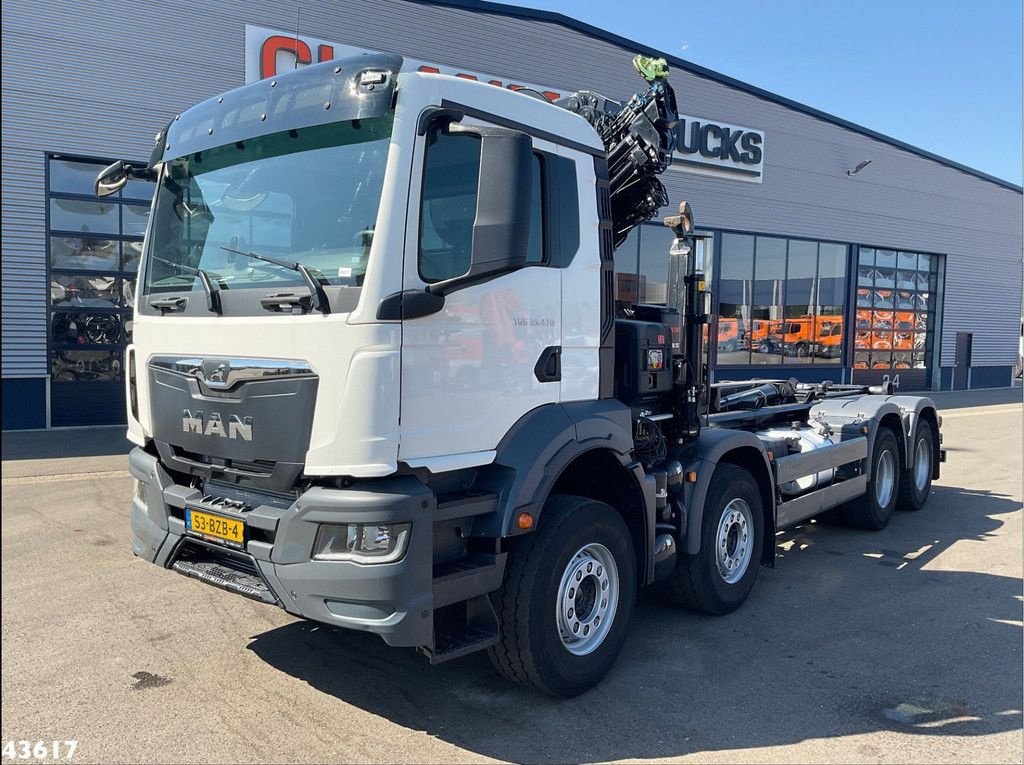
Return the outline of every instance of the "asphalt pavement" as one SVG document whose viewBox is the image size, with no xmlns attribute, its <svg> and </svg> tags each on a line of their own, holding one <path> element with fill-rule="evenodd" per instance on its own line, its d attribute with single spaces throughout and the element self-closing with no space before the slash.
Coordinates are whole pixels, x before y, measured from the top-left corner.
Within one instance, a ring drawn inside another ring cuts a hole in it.
<svg viewBox="0 0 1024 765">
<path fill-rule="evenodd" d="M 768 762 L 1021 762 L 1022 753 L 1022 408 L 1020 390 L 937 395 L 949 459 L 924 511 L 897 514 L 887 530 L 874 533 L 810 523 L 779 535 L 777 565 L 761 571 L 752 596 L 741 610 L 724 618 L 702 617 L 666 605 L 655 590 L 642 593 L 623 655 L 604 684 L 576 699 L 557 702 L 505 683 L 480 654 L 433 667 L 411 650 L 389 649 L 379 638 L 301 623 L 282 611 L 237 597 L 132 558 L 127 507 L 131 491 L 120 430 L 78 432 L 4 435 L 2 529 L 2 741 L 77 740 L 74 762 L 560 762 L 629 761 Z"/>
</svg>

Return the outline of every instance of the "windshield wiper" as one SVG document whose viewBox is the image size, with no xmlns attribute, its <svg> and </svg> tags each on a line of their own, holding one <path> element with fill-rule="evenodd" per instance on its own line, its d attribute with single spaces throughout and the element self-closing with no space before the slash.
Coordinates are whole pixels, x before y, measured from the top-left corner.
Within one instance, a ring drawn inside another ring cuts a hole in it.
<svg viewBox="0 0 1024 765">
<path fill-rule="evenodd" d="M 284 260 L 250 251 L 244 251 L 225 246 L 219 246 L 222 250 L 265 262 L 300 273 L 310 291 L 312 299 L 312 307 L 325 315 L 331 313 L 328 296 L 323 288 L 323 284 L 320 279 L 315 278 L 309 268 L 300 262 Z"/>
<path fill-rule="evenodd" d="M 207 310 L 223 316 L 223 311 L 219 287 L 214 287 L 213 280 L 205 270 L 174 262 L 154 255 L 154 259 L 178 269 L 185 273 L 197 275 L 206 295 Z M 166 308 L 166 304 L 162 305 L 155 305 L 153 301 L 150 306 L 158 308 L 163 312 Z"/>
</svg>

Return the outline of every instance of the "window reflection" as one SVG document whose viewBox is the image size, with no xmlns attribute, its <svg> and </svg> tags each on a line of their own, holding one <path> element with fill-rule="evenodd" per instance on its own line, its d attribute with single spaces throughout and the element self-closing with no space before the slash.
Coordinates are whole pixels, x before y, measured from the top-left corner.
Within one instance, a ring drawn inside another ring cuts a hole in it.
<svg viewBox="0 0 1024 765">
<path fill-rule="evenodd" d="M 117 271 L 119 267 L 119 243 L 115 240 L 92 237 L 77 237 L 51 236 L 50 241 L 50 264 L 53 269 Z"/>
<path fill-rule="evenodd" d="M 97 308 L 114 308 L 121 305 L 121 299 L 118 278 L 112 276 L 59 274 L 55 273 L 51 275 L 51 302 L 53 306 L 76 308 L 82 307 Z"/>
<path fill-rule="evenodd" d="M 49 163 L 49 187 L 51 191 L 87 195 L 93 195 L 96 176 L 103 165 L 96 163 L 54 159 Z"/>
<path fill-rule="evenodd" d="M 141 258 L 143 243 L 142 241 L 126 241 L 122 243 L 122 270 L 128 272 L 134 273 L 138 271 L 139 262 Z"/>
<path fill-rule="evenodd" d="M 642 276 L 639 285 L 639 302 L 650 304 L 668 304 L 669 280 L 669 251 L 674 239 L 674 233 L 666 227 L 644 226 L 637 228 L 640 232 L 639 249 L 639 272 Z"/>
<path fill-rule="evenodd" d="M 937 282 L 938 257 L 910 252 L 858 248 L 858 278 L 854 367 L 858 369 L 924 369 L 933 339 L 929 308 Z"/>
<path fill-rule="evenodd" d="M 772 365 L 841 364 L 845 334 L 844 319 L 846 299 L 847 246 L 837 244 L 769 237 L 723 234 L 721 259 L 722 277 L 719 282 L 718 365 L 739 364 Z M 859 266 L 859 272 L 874 270 L 872 255 L 861 255 L 866 262 Z M 872 290 L 859 297 L 871 306 Z M 873 275 L 867 282 L 873 286 Z"/>
<path fill-rule="evenodd" d="M 68 311 L 54 311 L 51 315 L 51 341 L 56 344 L 85 345 L 112 345 L 121 342 L 124 336 L 124 321 L 122 315 L 110 313 L 88 313 Z"/>
<path fill-rule="evenodd" d="M 54 230 L 84 233 L 117 234 L 119 230 L 118 207 L 117 203 L 87 201 L 74 199 L 50 198 L 50 228 Z"/>
<path fill-rule="evenodd" d="M 49 247 L 51 307 L 50 319 L 51 372 L 55 382 L 115 381 L 120 380 L 122 349 L 131 339 L 127 328 L 135 291 L 135 274 L 138 269 L 154 184 L 133 178 L 120 193 L 100 200 L 93 197 L 93 185 L 97 174 L 108 162 L 69 160 L 52 157 L 49 161 Z"/>
<path fill-rule="evenodd" d="M 123 221 L 122 222 L 122 233 L 126 235 L 135 236 L 143 236 L 145 233 L 149 217 L 150 210 L 149 206 L 125 204 L 122 208 Z"/>
<path fill-rule="evenodd" d="M 121 380 L 122 363 L 120 351 L 104 351 L 92 350 L 86 351 L 61 349 L 51 353 L 51 374 L 54 382 L 74 382 L 117 381 Z"/>
<path fill-rule="evenodd" d="M 722 234 L 721 239 L 720 277 L 718 294 L 719 310 L 718 337 L 718 361 L 719 365 L 738 364 L 749 364 L 751 348 L 754 338 L 750 309 L 754 256 L 754 236 L 733 234 Z"/>
</svg>

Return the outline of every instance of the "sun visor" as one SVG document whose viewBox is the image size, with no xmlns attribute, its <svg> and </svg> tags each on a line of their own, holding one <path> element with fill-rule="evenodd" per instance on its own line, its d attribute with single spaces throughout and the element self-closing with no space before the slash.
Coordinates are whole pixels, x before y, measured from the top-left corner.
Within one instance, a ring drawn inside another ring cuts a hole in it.
<svg viewBox="0 0 1024 765">
<path fill-rule="evenodd" d="M 158 136 L 151 162 L 167 161 L 211 148 L 264 135 L 334 122 L 381 116 L 392 107 L 396 80 L 402 64 L 402 57 L 390 54 L 366 54 L 309 66 L 246 85 L 201 103 L 176 116 Z"/>
</svg>

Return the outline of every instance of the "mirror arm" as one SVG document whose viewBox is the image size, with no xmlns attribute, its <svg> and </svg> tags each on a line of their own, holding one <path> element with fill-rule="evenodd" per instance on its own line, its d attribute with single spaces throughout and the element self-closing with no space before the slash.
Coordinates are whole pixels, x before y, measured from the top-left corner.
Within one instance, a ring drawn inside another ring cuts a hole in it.
<svg viewBox="0 0 1024 765">
<path fill-rule="evenodd" d="M 158 172 L 156 168 L 148 166 L 144 167 L 137 167 L 128 165 L 128 177 L 150 182 L 156 182 L 158 178 Z"/>
<path fill-rule="evenodd" d="M 417 134 L 421 136 L 425 135 L 431 128 L 440 123 L 445 123 L 446 127 L 453 122 L 459 122 L 465 117 L 464 113 L 458 110 L 444 107 L 433 106 L 426 109 L 421 113 L 417 125 Z"/>
</svg>

